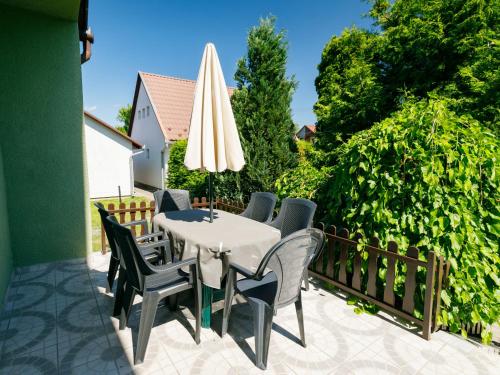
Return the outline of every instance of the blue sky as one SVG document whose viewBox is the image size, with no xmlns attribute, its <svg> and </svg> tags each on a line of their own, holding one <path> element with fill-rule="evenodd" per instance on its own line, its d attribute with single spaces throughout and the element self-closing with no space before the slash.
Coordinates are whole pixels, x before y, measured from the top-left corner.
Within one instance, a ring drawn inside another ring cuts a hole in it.
<svg viewBox="0 0 500 375">
<path fill-rule="evenodd" d="M 132 102 L 137 72 L 142 71 L 191 79 L 196 79 L 204 45 L 208 42 L 213 42 L 217 49 L 227 84 L 232 85 L 237 60 L 245 54 L 247 33 L 250 28 L 258 23 L 259 18 L 271 14 L 277 17 L 277 28 L 287 30 L 289 46 L 288 75 L 294 74 L 299 83 L 292 105 L 294 120 L 299 126 L 315 122 L 315 116 L 312 109 L 317 97 L 314 86 L 314 81 L 324 45 L 334 35 L 340 34 L 344 28 L 354 25 L 361 27 L 370 27 L 370 20 L 362 16 L 369 10 L 369 4 L 360 0 L 326 0 L 320 1 L 308 0 L 270 0 L 234 1 L 216 0 L 207 1 L 153 0 L 136 1 L 126 0 L 89 0 L 89 23 L 95 35 L 92 59 L 83 66 L 84 107 L 95 115 L 112 124 L 117 125 L 116 115 L 119 107 Z"/>
</svg>

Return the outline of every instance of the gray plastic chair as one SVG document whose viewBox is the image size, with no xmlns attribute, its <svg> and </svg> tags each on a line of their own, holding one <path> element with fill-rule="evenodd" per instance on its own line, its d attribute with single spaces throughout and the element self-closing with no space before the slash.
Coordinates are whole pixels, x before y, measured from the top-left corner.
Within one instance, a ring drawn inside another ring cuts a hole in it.
<svg viewBox="0 0 500 375">
<path fill-rule="evenodd" d="M 266 369 L 273 316 L 277 309 L 295 303 L 302 345 L 306 347 L 301 296 L 301 285 L 304 271 L 315 256 L 317 256 L 323 247 L 324 241 L 324 233 L 318 229 L 309 228 L 294 233 L 283 239 L 269 250 L 262 260 L 255 273 L 235 264 L 230 262 L 227 282 L 221 336 L 226 334 L 234 295 L 237 293 L 243 296 L 249 303 L 253 310 L 256 358 L 256 365 L 261 369 Z M 243 279 L 238 280 L 237 274 L 244 275 Z"/>
<path fill-rule="evenodd" d="M 187 210 L 192 208 L 190 200 L 190 196 L 189 191 L 185 190 L 177 189 L 156 190 L 153 194 L 155 202 L 155 214 L 162 213 L 169 211 Z"/>
<path fill-rule="evenodd" d="M 136 237 L 137 241 L 141 242 L 141 252 L 149 262 L 165 261 L 166 257 L 165 258 L 166 249 L 169 245 L 169 241 L 163 238 L 163 232 L 148 233 L 148 224 L 146 220 L 139 220 L 121 224 L 128 227 L 135 226 L 143 226 L 145 233 L 143 236 Z M 100 202 L 93 203 L 99 212 L 101 220 L 111 251 L 110 261 L 108 269 L 107 282 L 108 282 L 107 291 L 108 293 L 112 290 L 114 282 L 120 263 L 120 254 L 112 228 L 106 219 L 110 214 Z M 117 293 L 119 294 L 121 289 L 121 285 L 117 285 Z"/>
<path fill-rule="evenodd" d="M 314 214 L 317 206 L 315 203 L 307 199 L 297 198 L 285 198 L 282 203 L 278 216 L 268 225 L 270 225 L 280 230 L 282 239 L 295 232 L 302 229 L 309 228 L 312 226 Z"/>
<path fill-rule="evenodd" d="M 193 288 L 195 292 L 195 315 L 196 319 L 195 342 L 199 345 L 201 326 L 201 283 L 198 278 L 197 258 L 192 258 L 159 266 L 155 266 L 146 261 L 139 249 L 137 243 L 129 229 L 119 224 L 114 216 L 109 216 L 107 219 L 112 226 L 116 238 L 119 245 L 126 268 L 125 292 L 120 317 L 120 331 L 126 327 L 133 303 L 135 295 L 139 294 L 143 297 L 136 351 L 134 358 L 134 364 L 143 363 L 158 304 L 163 298 L 172 297 L 183 291 Z M 181 268 L 189 268 L 189 273 L 184 272 Z"/>
<path fill-rule="evenodd" d="M 312 227 L 314 215 L 317 205 L 313 202 L 307 199 L 297 198 L 285 198 L 282 203 L 279 213 L 275 220 L 270 223 L 270 225 L 280 230 L 282 239 L 287 236 L 296 231 L 303 229 Z M 304 269 L 304 279 L 305 289 L 309 290 L 308 270 Z"/>
<path fill-rule="evenodd" d="M 267 192 L 256 192 L 251 194 L 251 197 L 246 210 L 239 215 L 259 222 L 266 223 L 270 223 L 272 219 L 274 210 L 276 204 L 277 198 L 275 194 Z"/>
</svg>

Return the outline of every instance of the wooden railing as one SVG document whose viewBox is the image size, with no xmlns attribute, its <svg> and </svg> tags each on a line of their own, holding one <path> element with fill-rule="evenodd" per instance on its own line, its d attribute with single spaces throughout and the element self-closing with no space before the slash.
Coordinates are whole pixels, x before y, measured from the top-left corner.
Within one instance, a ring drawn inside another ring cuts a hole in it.
<svg viewBox="0 0 500 375">
<path fill-rule="evenodd" d="M 112 203 L 108 204 L 106 209 L 107 209 L 109 213 L 115 215 L 120 223 L 124 223 L 129 221 L 146 220 L 151 224 L 155 209 L 155 201 L 145 202 L 146 201 L 137 202 L 131 201 L 128 207 L 123 202 L 118 205 L 118 207 Z M 209 206 L 209 203 L 205 197 L 200 198 L 195 197 L 192 202 L 192 208 L 204 208 Z M 101 225 L 101 251 L 104 255 L 107 251 L 107 242 L 103 226 Z M 139 233 L 136 225 L 131 228 L 135 235 L 142 235 L 146 232 L 144 226 L 139 226 Z M 125 216 L 129 215 L 129 217 Z"/>
<path fill-rule="evenodd" d="M 440 297 L 443 281 L 449 270 L 449 262 L 445 262 L 443 257 L 437 258 L 434 252 L 430 251 L 425 260 L 420 260 L 418 247 L 409 247 L 405 255 L 399 254 L 397 243 L 390 241 L 385 251 L 379 247 L 379 239 L 375 237 L 371 239 L 367 245 L 360 245 L 361 235 L 357 234 L 350 238 L 348 229 L 337 230 L 335 226 L 331 226 L 325 233 L 327 240 L 326 247 L 322 253 L 309 267 L 310 274 L 354 296 L 371 303 L 399 317 L 409 321 L 422 328 L 422 336 L 429 341 L 431 333 L 437 329 L 436 318 L 440 312 Z M 394 291 L 396 276 L 405 268 L 404 298 L 397 298 Z M 423 301 L 423 317 L 419 318 L 414 315 L 416 294 L 425 286 Z M 419 283 L 416 272 L 420 269 L 425 271 L 425 281 Z M 379 270 L 385 262 L 385 280 L 379 281 Z"/>
<path fill-rule="evenodd" d="M 238 214 L 242 213 L 245 209 L 246 205 L 241 202 L 238 202 L 225 199 L 217 199 L 216 202 L 216 208 L 225 211 L 233 213 Z"/>
</svg>

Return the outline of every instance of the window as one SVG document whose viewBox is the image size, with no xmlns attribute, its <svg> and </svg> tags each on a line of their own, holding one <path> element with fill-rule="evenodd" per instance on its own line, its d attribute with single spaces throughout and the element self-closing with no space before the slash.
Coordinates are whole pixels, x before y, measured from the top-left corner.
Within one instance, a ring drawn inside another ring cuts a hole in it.
<svg viewBox="0 0 500 375">
<path fill-rule="evenodd" d="M 145 110 L 143 107 L 142 112 L 142 118 L 145 118 Z"/>
<path fill-rule="evenodd" d="M 139 109 L 138 114 L 138 118 L 141 119 L 141 112 Z"/>
<path fill-rule="evenodd" d="M 149 117 L 150 113 L 150 108 L 151 107 L 147 106 L 147 112 L 146 110 L 147 114 L 147 117 Z"/>
</svg>

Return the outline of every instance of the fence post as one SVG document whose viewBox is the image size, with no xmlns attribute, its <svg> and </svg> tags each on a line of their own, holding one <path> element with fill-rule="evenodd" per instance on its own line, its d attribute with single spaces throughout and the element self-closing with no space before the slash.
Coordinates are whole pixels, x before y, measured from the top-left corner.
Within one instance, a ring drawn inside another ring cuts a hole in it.
<svg viewBox="0 0 500 375">
<path fill-rule="evenodd" d="M 102 222 L 101 223 L 101 252 L 102 254 L 106 254 L 107 250 L 106 245 L 106 239 L 104 229 Z"/>
<path fill-rule="evenodd" d="M 433 305 L 434 283 L 435 277 L 436 257 L 434 251 L 429 251 L 427 258 L 426 282 L 426 286 L 424 306 L 423 328 L 422 333 L 425 340 L 430 340 L 431 336 L 432 315 Z M 440 296 L 436 296 L 436 298 L 440 298 Z"/>
<path fill-rule="evenodd" d="M 119 205 L 119 211 L 120 209 L 119 216 L 119 220 L 120 224 L 123 224 L 125 221 L 125 214 L 124 210 L 126 209 L 126 206 L 124 202 L 121 202 Z"/>
<path fill-rule="evenodd" d="M 444 268 L 444 257 L 440 256 L 437 261 L 437 273 L 436 288 L 436 292 L 435 297 L 433 303 L 434 304 L 432 322 L 432 332 L 434 332 L 438 329 L 438 325 L 437 320 L 440 313 L 441 306 L 440 301 L 441 292 L 442 288 Z"/>
</svg>

